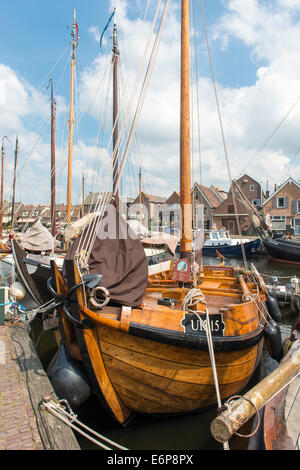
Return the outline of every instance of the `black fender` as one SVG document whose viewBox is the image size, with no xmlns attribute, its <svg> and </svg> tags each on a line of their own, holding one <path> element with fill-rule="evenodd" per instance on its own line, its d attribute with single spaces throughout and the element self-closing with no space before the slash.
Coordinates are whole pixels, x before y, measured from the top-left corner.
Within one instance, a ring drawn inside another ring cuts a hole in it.
<svg viewBox="0 0 300 470">
<path fill-rule="evenodd" d="M 266 301 L 266 305 L 269 313 L 272 319 L 276 321 L 277 323 L 281 321 L 281 312 L 278 303 L 277 299 L 272 295 L 269 292 L 266 296 L 267 300 Z"/>
<path fill-rule="evenodd" d="M 280 329 L 277 323 L 273 319 L 264 327 L 264 336 L 266 340 L 268 351 L 272 359 L 277 360 L 275 361 L 280 362 L 283 357 L 283 348 L 281 334 Z"/>
</svg>

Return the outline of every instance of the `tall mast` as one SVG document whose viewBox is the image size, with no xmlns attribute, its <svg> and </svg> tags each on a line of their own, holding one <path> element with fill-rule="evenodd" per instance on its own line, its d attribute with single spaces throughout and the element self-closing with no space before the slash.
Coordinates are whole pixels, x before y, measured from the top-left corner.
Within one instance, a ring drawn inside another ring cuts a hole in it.
<svg viewBox="0 0 300 470">
<path fill-rule="evenodd" d="M 74 10 L 74 15 L 73 26 L 71 35 L 72 39 L 71 47 L 72 45 L 71 58 L 71 79 L 70 102 L 69 127 L 69 136 L 68 159 L 68 171 L 67 194 L 67 210 L 66 221 L 69 222 L 71 221 L 71 207 L 72 175 L 72 163 L 73 141 L 74 117 L 74 84 L 75 62 L 75 52 L 77 47 L 78 39 L 78 30 L 76 20 L 76 10 Z M 77 38 L 75 37 L 77 32 Z"/>
<path fill-rule="evenodd" d="M 192 221 L 191 198 L 191 177 L 190 154 L 190 102 L 189 55 L 189 0 L 182 0 L 181 21 L 181 99 L 180 122 L 180 193 L 181 199 L 182 227 L 180 253 L 181 258 L 188 258 L 192 251 Z"/>
<path fill-rule="evenodd" d="M 113 67 L 113 153 L 114 157 L 113 166 L 113 191 L 115 195 L 115 202 L 117 210 L 119 209 L 119 192 L 116 186 L 118 178 L 118 151 L 117 147 L 118 137 L 118 116 L 119 112 L 118 97 L 118 68 L 119 58 L 120 54 L 118 46 L 117 28 L 116 19 L 114 24 L 113 35 L 113 46 L 112 50 L 113 56 L 112 55 Z M 115 15 L 113 16 L 116 18 L 116 8 L 114 11 Z"/>
<path fill-rule="evenodd" d="M 55 103 L 53 95 L 53 83 L 52 78 L 50 78 L 51 84 L 51 232 L 53 237 L 55 237 L 56 231 L 56 172 L 55 151 L 55 128 L 56 110 Z"/>
<path fill-rule="evenodd" d="M 139 214 L 140 224 L 142 224 L 142 206 L 141 187 L 142 189 L 141 180 L 142 176 L 141 172 L 141 168 L 140 166 L 139 175 Z"/>
<path fill-rule="evenodd" d="M 85 214 L 84 207 L 85 190 L 85 180 L 84 171 L 83 169 L 82 176 L 82 216 L 83 218 Z"/>
<path fill-rule="evenodd" d="M 4 181 L 4 158 L 5 154 L 4 141 L 4 137 L 2 141 L 1 161 L 1 196 L 0 215 L 0 238 L 2 238 L 3 234 L 3 205 Z"/>
<path fill-rule="evenodd" d="M 13 228 L 14 222 L 14 212 L 15 198 L 16 180 L 17 162 L 18 158 L 19 146 L 18 136 L 17 135 L 16 140 L 15 156 L 14 169 L 14 175 L 13 186 L 12 205 L 11 224 L 11 229 Z"/>
</svg>

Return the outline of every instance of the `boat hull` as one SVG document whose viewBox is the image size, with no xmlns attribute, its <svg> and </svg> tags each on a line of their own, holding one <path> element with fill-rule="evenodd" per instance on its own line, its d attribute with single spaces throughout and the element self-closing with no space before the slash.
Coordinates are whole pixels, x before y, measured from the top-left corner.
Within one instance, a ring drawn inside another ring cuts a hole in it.
<svg viewBox="0 0 300 470">
<path fill-rule="evenodd" d="M 202 254 L 209 256 L 217 256 L 217 251 L 221 254 L 228 257 L 243 257 L 242 247 L 241 243 L 236 245 L 226 245 L 204 246 L 202 250 Z M 252 256 L 260 252 L 261 243 L 259 238 L 243 244 L 245 252 L 247 257 Z"/>
<path fill-rule="evenodd" d="M 265 247 L 267 254 L 274 260 L 280 262 L 291 264 L 300 264 L 300 244 L 287 240 L 281 240 L 277 239 L 273 240 L 272 239 L 268 239 L 264 237 L 263 239 L 263 243 Z"/>
<path fill-rule="evenodd" d="M 153 414 L 180 413 L 194 411 L 211 405 L 216 402 L 216 392 L 210 360 L 208 352 L 203 350 L 196 350 L 171 345 L 136 337 L 107 327 L 97 328 L 98 345 L 101 350 L 105 367 L 112 384 L 124 404 L 132 411 L 147 414 Z M 225 399 L 241 390 L 248 382 L 254 371 L 257 364 L 261 349 L 262 339 L 258 344 L 244 350 L 215 353 L 216 364 L 221 397 Z"/>
</svg>

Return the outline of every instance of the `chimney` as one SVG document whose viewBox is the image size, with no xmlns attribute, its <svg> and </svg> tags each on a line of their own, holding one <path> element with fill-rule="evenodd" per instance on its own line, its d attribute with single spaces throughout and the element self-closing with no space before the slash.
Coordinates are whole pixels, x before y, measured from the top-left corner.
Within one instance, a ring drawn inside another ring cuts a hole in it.
<svg viewBox="0 0 300 470">
<path fill-rule="evenodd" d="M 277 184 L 275 184 L 274 187 L 274 193 L 277 189 Z"/>
<path fill-rule="evenodd" d="M 270 194 L 269 190 L 266 190 L 266 199 L 268 199 Z"/>
</svg>

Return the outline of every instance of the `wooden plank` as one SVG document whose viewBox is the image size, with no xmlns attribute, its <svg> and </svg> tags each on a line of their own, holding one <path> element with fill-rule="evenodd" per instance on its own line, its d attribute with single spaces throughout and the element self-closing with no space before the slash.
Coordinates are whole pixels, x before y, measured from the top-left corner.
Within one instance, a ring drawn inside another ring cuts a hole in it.
<svg viewBox="0 0 300 470">
<path fill-rule="evenodd" d="M 106 362 L 111 356 L 110 363 L 110 367 L 118 367 L 120 371 L 128 366 L 132 366 L 131 374 L 135 374 L 133 368 L 145 372 L 152 374 L 153 382 L 164 378 L 174 380 L 178 387 L 182 383 L 199 385 L 203 384 L 214 385 L 214 381 L 210 363 L 205 366 L 180 364 L 173 361 L 171 357 L 168 359 L 163 359 L 138 353 L 124 349 L 102 341 L 101 346 L 102 351 L 106 356 Z M 242 360 L 229 368 L 225 367 L 219 368 L 217 363 L 218 380 L 220 385 L 225 385 L 238 382 L 243 381 L 249 377 L 253 371 L 255 363 L 256 355 L 249 355 L 247 360 Z M 199 355 L 208 355 L 205 352 L 199 351 Z"/>
<path fill-rule="evenodd" d="M 45 410 L 41 410 L 40 405 L 43 395 L 50 395 L 54 401 L 59 401 L 43 368 L 34 346 L 25 328 L 16 325 L 9 328 L 10 334 L 16 350 L 17 357 L 24 379 L 27 385 L 31 400 L 31 404 L 36 418 L 39 431 L 46 450 L 80 450 L 78 443 L 70 427 Z"/>
<path fill-rule="evenodd" d="M 104 365 L 102 355 L 97 336 L 97 328 L 95 327 L 92 329 L 77 329 L 76 333 L 85 367 L 94 387 L 95 384 L 101 393 L 107 405 L 113 414 L 116 420 L 123 424 L 131 417 L 132 413 L 124 404 L 117 394 L 111 382 Z M 80 309 L 84 307 L 83 288 L 78 288 L 75 293 L 72 300 L 77 298 L 77 302 L 72 302 L 72 313 L 76 319 L 79 312 L 80 321 L 86 318 Z M 67 275 L 70 282 L 69 288 L 80 283 L 81 281 L 80 275 L 75 265 L 71 260 L 66 260 Z"/>
<path fill-rule="evenodd" d="M 210 358 L 208 353 L 200 354 L 201 351 L 192 349 L 183 348 L 176 346 L 160 343 L 159 344 L 155 341 L 147 340 L 124 333 L 105 326 L 98 327 L 98 335 L 101 341 L 105 341 L 113 345 L 117 345 L 125 349 L 165 360 L 171 360 L 176 363 L 194 366 L 209 367 L 211 366 Z M 241 362 L 256 358 L 258 353 L 258 346 L 239 351 L 222 352 L 216 351 L 215 356 L 218 367 L 224 367 L 233 366 Z"/>
</svg>

